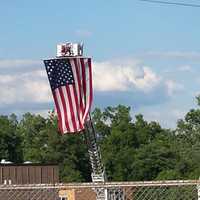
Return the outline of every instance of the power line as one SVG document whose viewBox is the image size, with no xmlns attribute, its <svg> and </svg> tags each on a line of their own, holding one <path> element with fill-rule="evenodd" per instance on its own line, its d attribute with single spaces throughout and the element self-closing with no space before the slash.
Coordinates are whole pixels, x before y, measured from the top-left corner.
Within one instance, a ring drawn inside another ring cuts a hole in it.
<svg viewBox="0 0 200 200">
<path fill-rule="evenodd" d="M 190 4 L 186 3 L 172 2 L 167 1 L 153 0 L 138 0 L 141 1 L 153 3 L 162 4 L 174 5 L 181 6 L 193 7 L 197 7 L 200 8 L 200 4 Z"/>
</svg>

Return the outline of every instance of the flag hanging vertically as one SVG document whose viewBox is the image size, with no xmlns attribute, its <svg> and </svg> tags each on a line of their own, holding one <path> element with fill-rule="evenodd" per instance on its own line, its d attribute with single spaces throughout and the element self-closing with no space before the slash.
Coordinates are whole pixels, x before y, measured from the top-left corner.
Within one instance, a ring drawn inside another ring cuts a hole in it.
<svg viewBox="0 0 200 200">
<path fill-rule="evenodd" d="M 93 98 L 92 79 L 91 58 L 71 58 L 67 57 L 69 58 L 64 58 L 44 60 L 44 62 L 46 69 L 51 88 L 58 117 L 58 123 L 61 133 L 71 133 L 78 132 L 84 129 L 84 124 L 86 120 L 90 110 Z"/>
</svg>

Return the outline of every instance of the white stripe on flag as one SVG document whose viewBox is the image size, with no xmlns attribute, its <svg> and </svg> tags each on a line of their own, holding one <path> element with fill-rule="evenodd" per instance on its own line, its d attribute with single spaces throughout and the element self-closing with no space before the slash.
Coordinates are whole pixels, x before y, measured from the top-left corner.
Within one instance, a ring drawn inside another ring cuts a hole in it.
<svg viewBox="0 0 200 200">
<path fill-rule="evenodd" d="M 63 131 L 66 131 L 65 118 L 63 106 L 60 94 L 58 87 L 56 90 L 55 88 L 56 99 L 57 97 L 58 105 L 60 110 L 61 118 L 62 121 L 61 122 Z"/>
<path fill-rule="evenodd" d="M 80 103 L 80 89 L 78 89 L 82 86 L 79 85 L 77 74 L 77 71 L 76 66 L 74 62 L 74 59 L 71 59 L 70 61 L 70 65 L 71 64 L 74 77 L 75 86 L 76 90 L 77 98 L 77 104 L 78 108 L 76 107 L 77 116 L 78 114 L 81 120 L 83 115 Z M 80 126 L 76 126 L 79 127 L 80 129 Z"/>
<path fill-rule="evenodd" d="M 83 107 L 83 109 L 82 107 L 83 111 L 81 119 L 83 118 L 85 107 L 85 100 L 83 88 L 83 78 L 82 71 L 81 58 L 80 58 L 78 59 L 77 59 L 79 71 L 80 83 L 81 81 L 80 85 L 81 83 L 80 87 L 80 91 L 82 99 L 81 99 Z"/>
<path fill-rule="evenodd" d="M 76 104 L 75 95 L 77 94 L 74 94 L 73 86 L 70 86 L 69 89 L 70 89 L 70 93 L 72 98 L 71 97 L 72 101 L 72 105 L 74 113 L 75 122 L 74 123 L 76 124 L 77 130 L 80 130 L 79 122 L 78 118 L 77 114 L 78 116 L 78 109 L 77 111 L 78 107 L 77 109 Z"/>
<path fill-rule="evenodd" d="M 72 69 L 74 77 L 76 89 L 78 98 L 79 114 L 81 120 L 83 116 L 84 103 L 83 105 L 82 99 L 81 96 L 82 98 L 82 91 L 81 93 L 82 88 L 81 81 L 80 73 L 81 71 L 80 66 L 79 59 L 76 59 L 76 65 L 75 62 L 71 62 L 73 63 L 72 65 Z"/>
<path fill-rule="evenodd" d="M 70 110 L 69 99 L 68 95 L 67 94 L 66 87 L 68 86 L 62 86 L 62 89 L 64 97 L 66 103 L 67 115 L 67 119 L 69 126 L 69 132 L 74 132 L 74 130 L 72 118 L 72 114 Z"/>
<path fill-rule="evenodd" d="M 89 71 L 88 60 L 84 59 L 85 72 L 86 88 L 86 98 L 85 96 L 86 101 L 85 110 L 83 118 L 83 122 L 84 122 L 87 115 L 89 111 L 90 105 L 90 86 L 89 77 L 90 79 L 89 75 Z"/>
</svg>

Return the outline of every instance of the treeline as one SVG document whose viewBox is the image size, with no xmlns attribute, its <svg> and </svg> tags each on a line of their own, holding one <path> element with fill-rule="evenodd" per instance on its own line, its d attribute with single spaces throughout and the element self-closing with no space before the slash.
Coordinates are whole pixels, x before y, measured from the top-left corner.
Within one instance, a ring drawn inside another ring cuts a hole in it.
<svg viewBox="0 0 200 200">
<path fill-rule="evenodd" d="M 179 179 L 198 179 L 200 175 L 200 108 L 190 110 L 186 115 L 184 119 L 178 121 L 176 130 L 164 129 L 156 122 L 148 122 L 144 120 L 142 115 L 136 115 L 134 121 L 130 115 L 130 108 L 122 105 L 115 107 L 107 107 L 105 110 L 95 109 L 92 115 L 93 120 L 97 133 L 98 142 L 101 148 L 102 159 L 105 166 L 108 179 L 114 181 L 131 181 L 154 180 Z M 26 161 L 30 161 L 34 163 L 55 163 L 59 165 L 61 181 L 67 182 L 72 181 L 90 181 L 90 167 L 87 149 L 84 139 L 84 134 L 73 134 L 61 136 L 58 132 L 57 123 L 57 119 L 51 115 L 47 118 L 37 115 L 26 113 L 19 121 L 14 114 L 7 116 L 0 116 L 0 159 L 5 159 L 17 163 L 22 163 Z M 200 105 L 200 98 L 198 97 L 198 105 Z"/>
</svg>

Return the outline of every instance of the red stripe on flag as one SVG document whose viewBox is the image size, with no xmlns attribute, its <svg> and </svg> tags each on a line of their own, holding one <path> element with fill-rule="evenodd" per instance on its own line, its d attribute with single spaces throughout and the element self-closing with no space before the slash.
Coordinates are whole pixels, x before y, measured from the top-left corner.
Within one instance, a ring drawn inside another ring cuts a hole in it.
<svg viewBox="0 0 200 200">
<path fill-rule="evenodd" d="M 73 127 L 74 130 L 70 130 L 73 132 L 76 132 L 77 130 L 76 122 L 74 114 L 74 110 L 72 102 L 71 95 L 74 95 L 70 93 L 70 90 L 68 86 L 66 86 L 67 95 L 68 97 L 70 110 L 71 116 Z"/>
<path fill-rule="evenodd" d="M 62 103 L 62 107 L 63 105 L 65 119 L 64 119 L 67 131 L 71 130 L 69 129 L 69 125 L 68 121 L 67 112 L 68 112 L 66 104 L 66 100 L 63 93 L 62 88 L 58 88 L 59 90 L 60 95 Z"/>
<path fill-rule="evenodd" d="M 90 102 L 89 100 L 90 104 L 89 109 L 90 109 L 92 104 L 93 98 L 93 89 L 92 85 L 93 87 L 92 80 L 92 71 L 91 58 L 88 59 L 89 74 L 89 80 L 90 94 Z"/>
<path fill-rule="evenodd" d="M 82 84 L 84 95 L 85 101 L 85 105 L 86 103 L 86 78 L 85 67 L 84 58 L 80 58 L 81 65 L 82 75 Z"/>
<path fill-rule="evenodd" d="M 82 114 L 83 117 L 84 108 L 82 100 L 81 81 L 80 77 L 79 66 L 77 62 L 77 59 L 74 59 L 76 73 L 78 84 L 77 82 L 78 86 L 79 98 L 80 111 Z"/>
<path fill-rule="evenodd" d="M 65 133 L 64 132 L 62 124 L 62 120 L 61 113 L 57 99 L 55 92 L 53 92 L 53 96 L 56 107 L 58 118 L 58 126 L 61 133 Z"/>
<path fill-rule="evenodd" d="M 83 129 L 84 128 L 82 122 L 81 124 L 80 116 L 79 112 L 80 114 L 80 108 L 78 104 L 78 99 L 76 89 L 74 84 L 73 86 L 74 96 L 75 100 L 76 108 L 78 119 L 78 121 L 80 129 Z"/>
<path fill-rule="evenodd" d="M 84 63 L 83 61 L 84 65 L 85 73 L 85 78 L 86 92 L 85 97 L 86 101 L 85 108 L 85 112 L 83 117 L 83 121 L 82 119 L 83 123 L 85 121 L 90 109 L 91 105 L 91 101 L 90 101 L 92 97 L 91 98 L 92 93 L 91 92 L 92 86 L 92 82 L 90 82 L 91 70 L 91 69 L 88 62 L 90 60 L 86 59 L 83 59 Z"/>
</svg>

